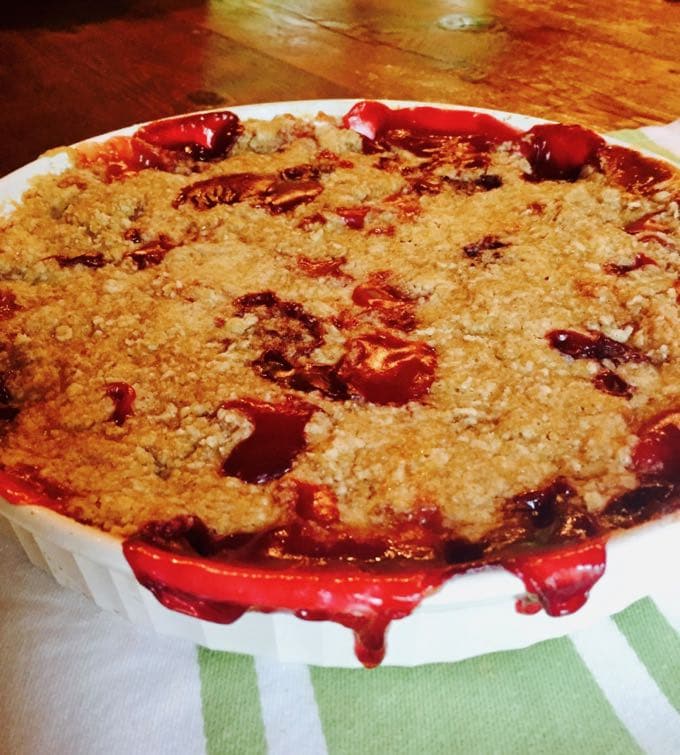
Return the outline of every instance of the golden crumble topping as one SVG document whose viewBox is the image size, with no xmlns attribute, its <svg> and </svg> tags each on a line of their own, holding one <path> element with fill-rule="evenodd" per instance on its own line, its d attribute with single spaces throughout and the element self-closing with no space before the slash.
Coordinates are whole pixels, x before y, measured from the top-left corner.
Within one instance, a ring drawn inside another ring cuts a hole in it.
<svg viewBox="0 0 680 755">
<path fill-rule="evenodd" d="M 473 541 L 497 529 L 507 500 L 565 478 L 586 510 L 595 512 L 640 483 L 630 460 L 641 426 L 680 404 L 680 262 L 679 175 L 671 171 L 651 190 L 623 182 L 605 150 L 598 166 L 582 165 L 577 177 L 536 179 L 530 157 L 513 142 L 487 145 L 457 138 L 432 145 L 397 139 L 369 142 L 328 116 L 307 122 L 287 116 L 243 123 L 231 153 L 218 159 L 177 161 L 171 168 L 109 171 L 115 159 L 96 150 L 74 154 L 74 167 L 59 175 L 39 177 L 0 229 L 1 461 L 7 470 L 26 470 L 64 490 L 64 512 L 116 534 L 131 535 L 147 522 L 194 514 L 219 534 L 256 531 L 286 522 L 298 482 L 316 486 L 337 501 L 337 512 L 317 505 L 313 515 L 358 532 L 374 531 L 424 511 L 438 511 L 445 528 Z"/>
</svg>

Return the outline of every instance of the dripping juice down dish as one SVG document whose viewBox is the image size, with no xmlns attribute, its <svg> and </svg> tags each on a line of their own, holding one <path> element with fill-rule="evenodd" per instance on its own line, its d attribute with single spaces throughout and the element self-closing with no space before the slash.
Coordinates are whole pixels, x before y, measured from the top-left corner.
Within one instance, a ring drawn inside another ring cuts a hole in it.
<svg viewBox="0 0 680 755">
<path fill-rule="evenodd" d="M 157 121 L 63 149 L 4 179 L 0 244 L 1 510 L 35 562 L 69 557 L 77 564 L 51 571 L 137 621 L 140 598 L 159 628 L 216 647 L 347 666 L 346 637 L 366 667 L 385 661 L 410 665 L 518 646 L 569 631 L 573 620 L 623 608 L 651 587 L 622 576 L 628 553 L 659 555 L 677 531 L 680 496 L 680 175 L 670 164 L 627 148 L 578 125 L 545 123 L 522 116 L 417 104 L 329 101 L 235 108 Z M 503 601 L 502 631 L 434 657 L 424 649 L 463 615 L 445 596 L 466 589 L 467 621 L 490 622 L 490 584 Z M 99 595 L 83 563 L 96 560 L 98 550 L 108 555 L 91 568 L 114 570 L 117 596 Z M 257 622 L 267 647 L 231 640 L 248 621 Z"/>
</svg>

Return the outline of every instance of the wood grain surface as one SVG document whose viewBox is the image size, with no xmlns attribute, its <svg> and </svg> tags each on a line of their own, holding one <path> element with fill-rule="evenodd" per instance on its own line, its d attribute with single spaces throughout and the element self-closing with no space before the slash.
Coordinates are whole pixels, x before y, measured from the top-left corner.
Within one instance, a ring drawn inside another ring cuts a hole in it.
<svg viewBox="0 0 680 755">
<path fill-rule="evenodd" d="M 484 0 L 409 2 L 394 0 L 64 0 L 37 0 L 4 7 L 0 21 L 0 100 L 2 131 L 0 175 L 28 162 L 46 149 L 136 122 L 196 109 L 277 100 L 340 97 L 416 99 L 490 107 L 586 124 L 602 131 L 670 121 L 680 116 L 680 3 L 661 0 L 530 0 L 523 2 Z"/>
</svg>

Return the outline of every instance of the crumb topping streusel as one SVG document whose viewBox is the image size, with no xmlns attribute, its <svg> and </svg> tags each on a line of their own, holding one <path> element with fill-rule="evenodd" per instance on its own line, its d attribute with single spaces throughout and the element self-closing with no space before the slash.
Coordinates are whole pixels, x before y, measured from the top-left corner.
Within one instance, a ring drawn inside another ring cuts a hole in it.
<svg viewBox="0 0 680 755">
<path fill-rule="evenodd" d="M 0 460 L 6 469 L 48 482 L 61 491 L 64 513 L 125 537 L 149 523 L 192 514 L 221 536 L 267 530 L 302 516 L 320 530 L 365 533 L 391 530 L 400 523 L 426 519 L 463 541 L 480 541 L 508 522 L 508 503 L 562 481 L 559 495 L 594 514 L 641 484 L 632 458 L 646 423 L 680 407 L 680 176 L 670 168 L 628 171 L 628 152 L 589 141 L 573 165 L 561 157 L 562 144 L 540 128 L 516 139 L 412 134 L 402 126 L 387 135 L 361 133 L 323 114 L 310 121 L 283 115 L 267 122 L 222 120 L 232 129 L 215 152 L 205 147 L 179 150 L 163 133 L 147 132 L 145 163 L 130 168 L 128 140 L 73 152 L 74 166 L 57 176 L 40 176 L 0 227 Z"/>
</svg>

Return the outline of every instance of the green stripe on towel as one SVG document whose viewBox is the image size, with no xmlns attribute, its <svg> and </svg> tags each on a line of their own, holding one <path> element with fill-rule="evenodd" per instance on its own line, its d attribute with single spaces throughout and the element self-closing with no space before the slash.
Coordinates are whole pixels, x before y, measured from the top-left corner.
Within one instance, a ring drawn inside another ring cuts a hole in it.
<svg viewBox="0 0 680 755">
<path fill-rule="evenodd" d="M 571 753 L 581 751 L 594 755 L 638 753 L 639 749 L 615 714 L 569 641 L 561 638 L 523 650 L 497 653 L 453 664 L 442 664 L 411 668 L 379 668 L 371 671 L 312 669 L 311 674 L 330 755 L 352 754 L 445 753 Z"/>
<path fill-rule="evenodd" d="M 252 657 L 208 650 L 204 648 L 198 648 L 198 660 L 200 672 L 202 705 L 207 755 L 251 755 L 267 753 L 257 682 Z"/>
<path fill-rule="evenodd" d="M 649 598 L 644 598 L 613 618 L 615 622 L 671 704 L 680 712 L 680 636 L 671 626 Z"/>
</svg>

